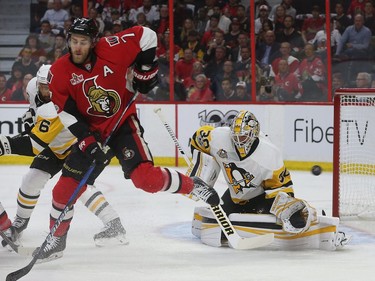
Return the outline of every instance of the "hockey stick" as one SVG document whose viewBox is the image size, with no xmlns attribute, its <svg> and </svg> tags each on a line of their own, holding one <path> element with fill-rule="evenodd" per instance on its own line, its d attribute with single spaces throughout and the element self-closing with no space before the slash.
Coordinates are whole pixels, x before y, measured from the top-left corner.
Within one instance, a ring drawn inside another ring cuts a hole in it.
<svg viewBox="0 0 375 281">
<path fill-rule="evenodd" d="M 248 238 L 241 237 L 237 232 L 227 216 L 220 204 L 216 206 L 209 206 L 212 212 L 221 229 L 225 235 L 228 240 L 229 244 L 235 249 L 242 249 L 240 250 L 252 249 L 262 247 L 269 245 L 273 242 L 274 238 L 274 233 L 271 233 Z M 172 129 L 166 121 L 161 111 L 161 108 L 155 108 L 154 111 L 162 122 L 179 151 L 182 155 L 188 166 L 191 166 L 192 162 L 187 156 L 179 143 L 179 142 Z"/>
<path fill-rule="evenodd" d="M 16 271 L 9 273 L 6 278 L 6 281 L 15 281 L 21 278 L 30 272 L 36 262 L 39 258 L 43 250 L 56 231 L 59 226 L 75 200 L 78 196 L 80 191 L 87 181 L 89 177 L 93 171 L 96 165 L 96 161 L 94 160 L 88 169 L 71 196 L 58 218 L 55 222 L 49 233 L 41 246 L 38 251 L 33 257 L 30 263 L 24 267 Z M 121 115 L 116 122 L 114 126 L 105 140 L 102 146 L 104 147 L 108 142 L 114 132 L 117 128 L 123 118 L 131 105 L 137 97 L 139 93 L 137 92 L 131 99 L 126 106 Z"/>
<path fill-rule="evenodd" d="M 32 254 L 35 250 L 37 248 L 33 247 L 25 247 L 18 245 L 14 244 L 14 242 L 7 237 L 4 232 L 0 230 L 0 235 L 10 248 L 15 252 L 22 256 L 32 256 Z"/>
</svg>

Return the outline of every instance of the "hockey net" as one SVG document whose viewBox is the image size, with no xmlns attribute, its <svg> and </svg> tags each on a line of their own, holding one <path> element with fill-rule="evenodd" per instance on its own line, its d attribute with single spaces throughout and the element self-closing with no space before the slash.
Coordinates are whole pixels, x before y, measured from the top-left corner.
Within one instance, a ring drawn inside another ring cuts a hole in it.
<svg viewBox="0 0 375 281">
<path fill-rule="evenodd" d="M 334 157 L 333 164 L 334 168 L 333 175 L 333 215 L 338 216 L 343 219 L 375 219 L 375 89 L 347 89 L 336 92 L 334 103 Z"/>
</svg>

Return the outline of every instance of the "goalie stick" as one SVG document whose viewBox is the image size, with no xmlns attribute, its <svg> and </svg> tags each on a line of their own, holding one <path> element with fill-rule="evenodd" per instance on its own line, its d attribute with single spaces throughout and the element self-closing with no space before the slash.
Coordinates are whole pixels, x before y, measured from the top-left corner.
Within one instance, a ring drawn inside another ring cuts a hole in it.
<svg viewBox="0 0 375 281">
<path fill-rule="evenodd" d="M 32 256 L 32 254 L 35 250 L 37 248 L 33 247 L 24 247 L 16 244 L 6 236 L 4 232 L 0 230 L 0 235 L 6 242 L 12 250 L 22 256 Z"/>
<path fill-rule="evenodd" d="M 220 204 L 215 206 L 209 206 L 212 212 L 221 229 L 225 235 L 228 240 L 229 244 L 235 249 L 244 250 L 249 249 L 253 249 L 269 245 L 273 242 L 274 238 L 274 234 L 272 233 L 257 236 L 248 238 L 241 237 L 237 232 L 227 216 Z M 156 113 L 171 137 L 179 151 L 190 168 L 192 162 L 185 153 L 180 144 L 172 129 L 166 121 L 161 111 L 161 108 L 155 108 L 154 111 Z"/>
<path fill-rule="evenodd" d="M 89 177 L 93 171 L 96 165 L 96 161 L 94 160 L 81 180 L 68 201 L 66 205 L 55 222 L 49 233 L 41 246 L 38 251 L 33 257 L 29 264 L 22 268 L 16 271 L 9 273 L 6 278 L 6 281 L 14 281 L 18 280 L 30 272 L 36 262 L 40 256 L 43 250 L 56 231 L 59 226 L 75 200 L 78 196 L 80 191 L 87 181 Z M 138 91 L 131 99 L 128 103 L 113 127 L 108 136 L 102 145 L 104 148 L 117 128 L 123 118 L 131 105 L 136 99 L 139 93 Z"/>
</svg>

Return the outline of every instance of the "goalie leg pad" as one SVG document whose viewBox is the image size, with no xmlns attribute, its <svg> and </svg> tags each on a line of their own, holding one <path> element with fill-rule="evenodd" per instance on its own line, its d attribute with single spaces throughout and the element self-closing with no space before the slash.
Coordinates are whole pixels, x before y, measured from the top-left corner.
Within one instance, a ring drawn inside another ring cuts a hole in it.
<svg viewBox="0 0 375 281">
<path fill-rule="evenodd" d="M 210 209 L 206 207 L 196 207 L 194 210 L 194 215 L 192 223 L 192 234 L 201 239 L 202 243 L 210 246 L 217 247 L 222 247 L 222 231 Z"/>
<path fill-rule="evenodd" d="M 270 211 L 273 214 L 279 219 L 282 224 L 284 231 L 291 233 L 302 233 L 308 230 L 311 224 L 317 220 L 316 209 L 312 207 L 304 200 L 292 197 L 284 192 L 279 192 L 275 198 Z"/>
<path fill-rule="evenodd" d="M 0 136 L 0 156 L 5 155 L 11 154 L 12 153 L 10 141 L 9 141 L 8 137 L 1 135 Z"/>
</svg>

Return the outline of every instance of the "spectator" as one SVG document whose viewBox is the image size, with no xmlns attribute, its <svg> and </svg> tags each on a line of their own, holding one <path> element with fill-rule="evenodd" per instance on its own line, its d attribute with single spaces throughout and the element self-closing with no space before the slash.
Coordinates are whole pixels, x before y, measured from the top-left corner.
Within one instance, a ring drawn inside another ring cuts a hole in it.
<svg viewBox="0 0 375 281">
<path fill-rule="evenodd" d="M 365 10 L 365 5 L 367 1 L 361 0 L 351 0 L 347 11 L 347 15 L 352 18 L 353 18 L 358 14 L 364 14 Z"/>
<path fill-rule="evenodd" d="M 147 21 L 148 22 L 152 25 L 154 25 L 160 18 L 160 14 L 157 6 L 156 5 L 152 5 L 152 0 L 143 0 L 143 5 L 137 9 L 131 9 L 129 13 L 129 20 L 133 22 L 135 24 L 137 21 L 137 15 L 142 12 L 145 16 Z"/>
<path fill-rule="evenodd" d="M 187 48 L 191 49 L 193 53 L 193 57 L 198 60 L 201 61 L 203 61 L 204 53 L 204 49 L 201 45 L 198 39 L 199 39 L 199 35 L 197 31 L 195 30 L 191 30 L 188 34 L 187 41 L 186 43 L 182 45 L 180 50 L 179 53 L 179 58 L 182 58 L 184 55 L 184 50 Z"/>
<path fill-rule="evenodd" d="M 230 80 L 229 78 L 224 78 L 223 80 L 222 78 L 220 85 L 216 91 L 213 91 L 215 96 L 215 101 L 222 101 L 220 102 L 227 101 L 233 101 L 235 96 L 235 90 L 233 89 L 233 85 Z"/>
<path fill-rule="evenodd" d="M 223 7 L 229 11 L 229 14 L 231 18 L 239 16 L 238 15 L 238 11 L 239 1 L 237 0 L 228 0 L 226 5 Z"/>
<path fill-rule="evenodd" d="M 300 52 L 303 50 L 305 44 L 301 34 L 294 26 L 294 19 L 292 16 L 288 15 L 284 17 L 284 28 L 282 32 L 277 34 L 276 35 L 276 41 L 280 43 L 285 42 L 286 42 L 290 43 L 292 50 L 291 54 L 297 57 L 299 57 Z"/>
<path fill-rule="evenodd" d="M 41 43 L 39 40 L 37 35 L 35 34 L 30 34 L 26 39 L 25 45 L 23 46 L 28 46 L 31 50 L 31 58 L 33 62 L 33 63 L 37 64 L 38 68 L 39 68 L 40 63 L 45 61 L 46 59 L 46 52 L 42 47 Z M 20 60 L 22 55 L 22 50 L 21 50 L 18 56 L 19 58 Z"/>
<path fill-rule="evenodd" d="M 11 100 L 14 101 L 27 101 L 28 99 L 28 95 L 26 91 L 26 88 L 29 82 L 33 77 L 33 75 L 29 74 L 25 74 L 22 81 L 22 87 L 21 87 L 14 91 L 11 97 Z"/>
<path fill-rule="evenodd" d="M 214 96 L 213 93 L 207 84 L 207 78 L 204 74 L 200 74 L 196 77 L 195 81 L 195 85 L 189 90 L 187 98 L 187 101 L 192 102 L 209 102 L 214 100 Z"/>
<path fill-rule="evenodd" d="M 11 99 L 12 91 L 8 88 L 7 87 L 7 80 L 5 75 L 0 73 L 0 102 L 5 102 L 10 100 Z"/>
<path fill-rule="evenodd" d="M 286 10 L 284 6 L 283 5 L 279 5 L 276 9 L 274 18 L 273 19 L 274 31 L 276 36 L 284 30 L 284 21 L 286 14 Z"/>
<path fill-rule="evenodd" d="M 255 13 L 253 14 L 257 15 L 259 14 L 260 6 L 265 5 L 267 6 L 269 11 L 270 11 L 272 7 L 271 6 L 267 0 L 257 0 L 257 2 L 256 0 L 254 4 L 255 8 Z"/>
<path fill-rule="evenodd" d="M 203 35 L 206 30 L 207 24 L 209 20 L 209 17 L 208 17 L 206 8 L 202 7 L 198 9 L 198 11 L 196 17 L 194 17 L 194 24 L 200 36 L 204 36 Z"/>
<path fill-rule="evenodd" d="M 88 17 L 95 20 L 97 24 L 98 28 L 98 29 L 100 36 L 103 34 L 105 26 L 105 24 L 103 20 L 99 14 L 96 8 L 93 7 L 89 9 L 88 13 Z"/>
<path fill-rule="evenodd" d="M 159 12 L 160 14 L 159 20 L 155 21 L 153 25 L 153 28 L 159 36 L 163 34 L 164 34 L 165 31 L 169 29 L 169 10 L 167 5 L 161 5 Z"/>
<path fill-rule="evenodd" d="M 41 22 L 41 30 L 38 36 L 39 41 L 41 42 L 41 46 L 47 53 L 52 50 L 53 47 L 55 42 L 55 36 L 52 32 L 50 22 L 47 20 L 45 20 Z"/>
<path fill-rule="evenodd" d="M 276 74 L 274 83 L 272 87 L 272 94 L 280 101 L 285 101 L 289 102 L 296 101 L 300 100 L 302 95 L 301 96 L 302 87 L 297 77 L 294 72 L 290 71 L 290 67 L 287 60 L 281 59 L 278 63 L 279 74 Z"/>
<path fill-rule="evenodd" d="M 188 39 L 188 35 L 190 31 L 195 31 L 195 28 L 193 20 L 190 18 L 186 18 L 188 19 L 185 19 L 183 26 L 180 32 L 175 38 L 176 45 L 177 44 L 181 46 L 187 43 Z"/>
<path fill-rule="evenodd" d="M 38 69 L 38 68 L 32 60 L 31 56 L 32 54 L 32 50 L 27 46 L 26 46 L 22 49 L 21 54 L 21 59 L 15 62 L 13 65 L 17 65 L 18 66 L 22 69 L 22 73 L 29 73 L 35 76 Z"/>
<path fill-rule="evenodd" d="M 256 39 L 256 46 L 259 46 L 260 44 L 265 42 L 265 36 L 268 31 L 273 31 L 274 29 L 273 24 L 271 24 L 267 21 L 265 22 L 263 22 L 262 26 Z"/>
<path fill-rule="evenodd" d="M 371 1 L 367 1 L 365 4 L 364 11 L 364 25 L 370 29 L 372 33 L 372 35 L 375 35 L 375 21 L 374 10 L 374 6 L 372 2 Z"/>
<path fill-rule="evenodd" d="M 68 19 L 69 19 L 69 14 L 66 10 L 62 9 L 62 1 L 60 0 L 54 0 L 53 3 L 53 8 L 47 10 L 41 20 L 43 22 L 44 20 L 48 20 L 51 25 L 52 29 L 64 29 L 64 21 Z"/>
<path fill-rule="evenodd" d="M 256 53 L 256 58 L 260 63 L 262 69 L 266 66 L 270 65 L 275 58 L 279 55 L 280 44 L 279 43 L 275 41 L 275 35 L 273 31 L 267 31 L 265 35 L 265 42 L 260 44 L 257 48 Z"/>
<path fill-rule="evenodd" d="M 360 72 L 357 74 L 356 81 L 356 88 L 371 88 L 373 78 L 372 80 L 372 75 L 366 72 Z"/>
<path fill-rule="evenodd" d="M 214 59 L 216 47 L 220 46 L 224 48 L 225 48 L 225 58 L 227 58 L 229 56 L 230 52 L 230 47 L 226 45 L 224 38 L 224 34 L 223 31 L 219 30 L 218 30 L 214 32 L 214 35 L 212 39 L 208 44 L 205 54 L 203 58 L 204 62 L 207 63 Z"/>
<path fill-rule="evenodd" d="M 10 77 L 7 81 L 6 83 L 6 87 L 11 91 L 11 94 L 13 94 L 13 92 L 22 87 L 23 73 L 23 68 L 18 64 L 13 64 Z"/>
<path fill-rule="evenodd" d="M 226 51 L 225 47 L 219 46 L 217 46 L 215 50 L 215 55 L 214 59 L 207 63 L 206 67 L 205 68 L 205 74 L 212 82 L 214 78 L 214 77 L 218 75 L 221 75 L 223 67 L 224 62 L 226 58 Z"/>
<path fill-rule="evenodd" d="M 195 81 L 196 77 L 200 74 L 204 74 L 204 70 L 203 65 L 200 61 L 195 61 L 193 64 L 193 68 L 191 76 L 188 77 L 184 79 L 183 84 L 183 86 L 187 89 L 189 89 L 194 86 Z M 210 79 L 207 79 L 208 86 L 211 86 L 211 82 Z"/>
<path fill-rule="evenodd" d="M 237 10 L 237 17 L 239 21 L 241 26 L 240 27 L 241 30 L 247 33 L 250 33 L 250 21 L 248 15 L 249 13 L 246 12 L 246 10 L 245 6 L 241 5 L 238 5 Z"/>
<path fill-rule="evenodd" d="M 231 49 L 231 53 L 230 57 L 233 62 L 241 61 L 241 48 L 246 47 L 250 48 L 250 41 L 248 33 L 242 32 L 238 35 L 238 42 L 237 47 Z"/>
<path fill-rule="evenodd" d="M 336 15 L 332 18 L 333 20 L 336 24 L 336 28 L 339 30 L 340 34 L 344 34 L 343 33 L 348 26 L 352 25 L 352 20 L 346 15 L 344 11 L 344 7 L 342 3 L 341 2 L 337 2 L 339 3 L 336 3 L 335 8 Z"/>
<path fill-rule="evenodd" d="M 215 14 L 210 17 L 209 26 L 208 30 L 204 32 L 203 37 L 202 35 L 201 45 L 206 48 L 210 47 L 208 45 L 211 41 L 213 38 L 215 32 L 220 30 L 218 26 L 219 18 L 219 16 Z"/>
<path fill-rule="evenodd" d="M 338 89 L 347 88 L 347 85 L 344 78 L 343 74 L 340 72 L 334 72 L 336 73 L 332 73 L 332 94 L 334 97 L 334 94 Z"/>
<path fill-rule="evenodd" d="M 290 43 L 286 42 L 282 42 L 280 46 L 280 52 L 281 56 L 272 61 L 272 65 L 271 63 L 273 73 L 276 75 L 279 73 L 279 68 L 278 68 L 280 60 L 286 60 L 288 64 L 288 72 L 293 73 L 298 69 L 299 65 L 299 60 L 295 57 L 291 55 L 291 47 Z"/>
<path fill-rule="evenodd" d="M 309 18 L 304 19 L 301 31 L 302 35 L 302 37 L 305 43 L 311 42 L 314 38 L 316 34 L 318 31 L 323 29 L 323 26 L 325 21 L 320 15 L 320 10 L 319 6 L 314 5 L 312 9 L 312 17 L 307 17 Z"/>
<path fill-rule="evenodd" d="M 57 34 L 55 38 L 55 43 L 54 47 L 47 55 L 47 61 L 49 61 L 48 65 L 49 64 L 51 64 L 59 57 L 68 53 L 69 52 L 66 41 L 65 35 L 61 32 L 62 33 Z M 57 53 L 56 55 L 56 50 L 58 50 Z"/>
<path fill-rule="evenodd" d="M 64 26 L 63 33 L 66 37 L 67 35 L 69 30 L 72 24 L 72 20 L 70 19 L 64 21 Z"/>
<path fill-rule="evenodd" d="M 255 33 L 256 35 L 259 34 L 262 28 L 263 23 L 268 22 L 269 26 L 273 26 L 273 22 L 272 21 L 269 17 L 269 9 L 267 5 L 261 5 L 259 9 L 259 14 L 255 21 Z"/>
<path fill-rule="evenodd" d="M 212 81 L 212 86 L 211 88 L 215 94 L 216 93 L 220 90 L 221 81 L 225 79 L 229 79 L 233 88 L 237 83 L 239 80 L 234 70 L 234 63 L 230 60 L 228 59 L 224 62 L 222 71 L 217 75 L 216 75 Z"/>
<path fill-rule="evenodd" d="M 229 7 L 225 7 L 221 10 L 219 6 L 216 6 L 214 11 L 220 15 L 219 23 L 218 25 L 221 30 L 223 30 L 224 34 L 226 34 L 229 32 L 229 28 L 231 23 L 231 19 L 232 17 L 230 14 L 230 12 Z"/>
<path fill-rule="evenodd" d="M 121 20 L 115 20 L 113 23 L 112 28 L 112 32 L 113 34 L 121 32 L 123 29 L 122 23 Z"/>
<path fill-rule="evenodd" d="M 179 81 L 183 82 L 186 78 L 191 76 L 192 75 L 193 67 L 194 62 L 196 62 L 196 59 L 194 59 L 192 50 L 188 48 L 184 50 L 184 57 L 178 61 L 176 62 L 175 69 L 176 80 Z"/>
<path fill-rule="evenodd" d="M 341 56 L 342 58 L 361 59 L 366 58 L 372 35 L 370 29 L 364 26 L 364 18 L 362 14 L 357 14 L 354 19 L 354 24 L 346 28 L 337 47 L 336 52 L 336 56 Z"/>
<path fill-rule="evenodd" d="M 326 56 L 326 50 L 327 48 L 326 43 L 327 39 L 326 30 L 326 26 L 324 23 L 324 27 L 322 30 L 318 31 L 314 38 L 311 42 L 316 48 L 319 55 L 325 60 Z M 336 51 L 337 46 L 339 43 L 341 39 L 341 35 L 339 31 L 335 28 L 334 24 L 335 23 L 331 21 L 330 27 L 331 29 L 331 34 L 330 38 L 331 42 L 331 52 L 334 54 Z"/>
<path fill-rule="evenodd" d="M 68 12 L 70 16 L 73 21 L 78 18 L 81 18 L 83 15 L 82 4 L 80 3 L 76 3 L 79 1 L 73 1 L 75 2 L 71 2 L 70 8 Z"/>
<path fill-rule="evenodd" d="M 293 0 L 282 0 L 280 4 L 274 5 L 271 11 L 269 17 L 270 15 L 271 20 L 273 20 L 275 18 L 276 10 L 280 5 L 284 6 L 286 13 L 286 15 L 288 15 L 292 16 L 295 20 L 296 16 L 296 9 L 292 6 Z"/>
<path fill-rule="evenodd" d="M 240 28 L 240 24 L 237 18 L 233 18 L 231 23 L 229 27 L 229 32 L 223 36 L 226 43 L 231 49 L 238 46 L 238 37 L 241 32 Z"/>
<path fill-rule="evenodd" d="M 325 85 L 326 78 L 326 69 L 324 65 L 322 60 L 316 55 L 314 47 L 311 43 L 307 43 L 304 49 L 305 54 L 305 58 L 301 62 L 299 67 L 296 73 L 300 79 L 303 91 L 303 101 L 324 101 L 326 93 L 326 83 Z"/>
<path fill-rule="evenodd" d="M 245 81 L 240 81 L 236 84 L 235 91 L 235 95 L 233 98 L 234 101 L 251 101 L 251 97 L 250 88 Z"/>
</svg>

